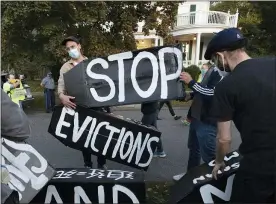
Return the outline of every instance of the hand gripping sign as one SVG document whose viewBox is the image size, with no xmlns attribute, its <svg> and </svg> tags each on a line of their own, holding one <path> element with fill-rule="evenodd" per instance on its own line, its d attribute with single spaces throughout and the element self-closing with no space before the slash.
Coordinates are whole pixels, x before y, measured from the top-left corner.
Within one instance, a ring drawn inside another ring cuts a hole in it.
<svg viewBox="0 0 276 204">
<path fill-rule="evenodd" d="M 234 151 L 226 155 L 224 159 L 226 165 L 223 173 L 219 169 L 218 174 L 218 180 L 215 180 L 212 176 L 212 171 L 215 164 L 214 160 L 206 164 L 206 163 L 194 168 L 189 171 L 177 182 L 172 186 L 170 194 L 170 204 L 181 203 L 226 203 L 230 201 L 232 191 L 232 187 L 235 174 L 240 165 L 240 161 L 242 157 L 238 151 Z"/>
<path fill-rule="evenodd" d="M 90 152 L 91 154 L 104 156 L 108 159 L 139 169 L 147 170 L 153 157 L 153 154 L 157 146 L 161 133 L 153 127 L 149 127 L 141 124 L 138 124 L 131 120 L 125 120 L 105 113 L 94 111 L 90 109 L 79 106 L 74 110 L 60 106 L 56 106 L 54 111 L 52 117 L 48 131 L 51 134 L 65 145 L 78 150 L 85 150 Z"/>
<path fill-rule="evenodd" d="M 48 182 L 55 174 L 55 170 L 48 164 L 47 160 L 43 157 L 30 145 L 26 143 L 17 143 L 7 139 L 1 138 L 1 146 L 2 150 L 1 155 L 2 163 L 7 169 L 9 173 L 10 180 L 8 185 L 11 189 L 15 190 L 19 193 L 19 197 L 20 203 L 27 203 L 31 201 L 35 196 Z"/>
<path fill-rule="evenodd" d="M 88 107 L 93 107 L 114 106 L 130 104 L 138 104 L 144 102 L 180 99 L 185 98 L 185 92 L 183 89 L 182 83 L 178 80 L 183 67 L 181 47 L 179 45 L 175 46 L 166 46 L 150 48 L 136 51 L 132 51 L 111 55 L 107 57 L 91 59 L 86 60 L 76 66 L 75 68 L 64 74 L 64 80 L 67 94 L 75 97 L 76 104 Z"/>
</svg>

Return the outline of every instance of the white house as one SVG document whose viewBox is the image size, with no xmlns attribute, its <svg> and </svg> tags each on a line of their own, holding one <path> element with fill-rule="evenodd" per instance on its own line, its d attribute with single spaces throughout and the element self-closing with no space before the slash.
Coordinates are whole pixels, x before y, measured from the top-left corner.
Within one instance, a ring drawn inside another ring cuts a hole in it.
<svg viewBox="0 0 276 204">
<path fill-rule="evenodd" d="M 226 28 L 237 27 L 238 17 L 238 10 L 235 14 L 231 15 L 230 12 L 226 13 L 217 11 L 210 11 L 210 1 L 188 1 L 179 4 L 178 10 L 178 14 L 176 17 L 176 24 L 174 28 L 171 33 L 174 37 L 175 41 L 181 43 L 184 51 L 186 55 L 186 59 L 183 63 L 184 67 L 186 67 L 193 64 L 198 66 L 205 62 L 208 62 L 204 59 L 204 55 L 207 46 L 214 33 L 218 32 Z M 155 34 L 155 30 L 150 31 L 150 36 L 144 36 L 142 32 L 143 22 L 139 22 L 138 25 L 138 32 L 135 33 L 135 38 L 137 41 L 137 47 L 138 49 L 161 45 L 163 45 L 163 39 Z"/>
</svg>

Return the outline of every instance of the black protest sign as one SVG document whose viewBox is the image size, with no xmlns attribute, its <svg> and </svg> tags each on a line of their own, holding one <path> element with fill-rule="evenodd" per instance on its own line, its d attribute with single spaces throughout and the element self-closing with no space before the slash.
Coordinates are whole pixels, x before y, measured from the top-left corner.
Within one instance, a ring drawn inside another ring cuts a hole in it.
<svg viewBox="0 0 276 204">
<path fill-rule="evenodd" d="M 57 173 L 44 189 L 32 200 L 32 203 L 103 203 L 146 203 L 144 175 L 141 173 L 137 173 L 119 170 L 108 170 L 90 169 L 86 168 L 84 169 L 57 169 Z"/>
<path fill-rule="evenodd" d="M 172 186 L 170 194 L 170 203 L 225 203 L 229 201 L 231 196 L 233 180 L 235 176 L 235 173 L 239 167 L 239 163 L 242 158 L 238 151 L 230 152 L 225 158 L 226 167 L 224 168 L 224 172 L 220 171 L 218 173 L 218 180 L 215 180 L 212 176 L 212 171 L 215 164 L 214 160 L 208 164 L 204 164 L 194 168 L 186 173 L 176 184 Z"/>
<path fill-rule="evenodd" d="M 104 156 L 108 159 L 139 169 L 147 170 L 150 163 L 153 157 L 153 154 L 157 146 L 161 133 L 154 128 L 135 123 L 133 121 L 121 119 L 111 115 L 78 106 L 75 110 L 70 109 L 58 106 L 54 110 L 48 131 L 51 134 L 67 146 L 80 150 L 86 150 L 95 155 L 100 155 Z"/>
<path fill-rule="evenodd" d="M 47 160 L 43 157 L 30 145 L 26 143 L 18 143 L 2 138 L 2 150 L 1 154 L 2 160 L 2 164 L 6 167 L 9 172 L 10 181 L 9 181 L 8 185 L 12 190 L 16 190 L 19 194 L 20 203 L 29 203 L 35 196 L 48 182 L 55 174 L 55 170 L 48 164 Z"/>
<path fill-rule="evenodd" d="M 111 55 L 107 57 L 90 59 L 86 60 L 79 64 L 68 72 L 64 74 L 65 87 L 68 94 L 75 97 L 76 104 L 88 107 L 114 106 L 130 104 L 138 104 L 144 102 L 168 100 L 177 99 L 181 99 L 185 97 L 185 92 L 183 89 L 182 83 L 178 80 L 183 67 L 182 54 L 180 46 L 161 46 L 142 50 L 132 51 Z"/>
</svg>

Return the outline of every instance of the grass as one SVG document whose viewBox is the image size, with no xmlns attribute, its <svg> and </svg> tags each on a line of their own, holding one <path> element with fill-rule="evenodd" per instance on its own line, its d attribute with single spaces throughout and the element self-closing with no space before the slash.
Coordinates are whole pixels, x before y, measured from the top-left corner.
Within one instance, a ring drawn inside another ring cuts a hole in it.
<svg viewBox="0 0 276 204">
<path fill-rule="evenodd" d="M 154 183 L 153 182 L 146 184 L 147 203 L 152 204 L 163 204 L 168 203 L 169 199 L 169 189 L 172 184 L 172 182 L 158 182 Z"/>
<path fill-rule="evenodd" d="M 30 86 L 31 90 L 32 93 L 37 92 L 42 92 L 43 94 L 43 89 L 40 85 L 41 81 L 37 80 L 31 81 L 32 80 L 27 80 L 26 83 Z"/>
</svg>

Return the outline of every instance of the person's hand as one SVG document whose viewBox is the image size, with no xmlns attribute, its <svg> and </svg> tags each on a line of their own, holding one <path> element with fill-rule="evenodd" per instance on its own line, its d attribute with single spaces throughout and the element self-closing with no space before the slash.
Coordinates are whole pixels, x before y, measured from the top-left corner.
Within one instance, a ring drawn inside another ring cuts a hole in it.
<svg viewBox="0 0 276 204">
<path fill-rule="evenodd" d="M 19 85 L 20 87 L 20 81 L 18 79 L 14 85 L 14 86 L 16 89 Z"/>
<path fill-rule="evenodd" d="M 76 108 L 76 104 L 71 101 L 73 99 L 75 99 L 75 97 L 69 96 L 64 94 L 60 94 L 60 98 L 61 102 L 65 107 L 74 109 Z"/>
<path fill-rule="evenodd" d="M 184 83 L 188 84 L 193 80 L 190 74 L 186 72 L 182 72 L 180 75 L 180 80 L 186 82 Z"/>
<path fill-rule="evenodd" d="M 213 177 L 217 180 L 217 175 L 219 170 L 223 172 L 225 167 L 225 163 L 224 162 L 220 163 L 218 163 L 216 162 L 212 172 Z"/>
</svg>

